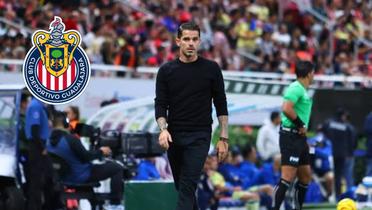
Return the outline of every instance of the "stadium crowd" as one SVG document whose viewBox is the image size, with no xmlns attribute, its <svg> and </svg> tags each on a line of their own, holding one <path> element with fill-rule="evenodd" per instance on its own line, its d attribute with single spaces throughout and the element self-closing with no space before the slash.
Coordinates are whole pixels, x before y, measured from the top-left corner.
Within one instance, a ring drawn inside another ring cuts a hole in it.
<svg viewBox="0 0 372 210">
<path fill-rule="evenodd" d="M 21 28 L 0 22 L 0 59 L 8 58 L 23 59 L 31 45 L 31 33 L 27 32 L 26 27 L 33 31 L 37 29 L 47 30 L 55 14 L 62 17 L 67 29 L 77 29 L 83 36 L 83 45 L 92 63 L 120 65 L 132 68 L 139 66 L 157 66 L 176 57 L 178 52 L 174 43 L 176 29 L 180 23 L 193 20 L 202 27 L 202 39 L 201 54 L 218 62 L 223 69 L 235 71 L 279 72 L 293 72 L 295 57 L 312 60 L 316 63 L 316 73 L 331 75 L 335 74 L 372 76 L 371 32 L 372 28 L 372 2 L 368 0 L 299 0 L 295 1 L 251 0 L 210 0 L 198 1 L 194 0 L 180 1 L 172 0 L 130 1 L 97 0 L 63 1 L 49 0 L 43 1 L 13 0 L 0 0 L 0 18 L 22 26 Z M 15 69 L 13 65 L 5 65 L 5 69 L 11 71 Z"/>
</svg>

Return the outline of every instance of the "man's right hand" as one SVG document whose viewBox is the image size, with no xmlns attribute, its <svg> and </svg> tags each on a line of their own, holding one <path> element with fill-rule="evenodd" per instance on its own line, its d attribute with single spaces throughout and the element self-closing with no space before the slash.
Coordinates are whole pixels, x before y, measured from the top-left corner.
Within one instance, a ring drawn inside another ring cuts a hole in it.
<svg viewBox="0 0 372 210">
<path fill-rule="evenodd" d="M 165 129 L 161 131 L 159 137 L 159 144 L 164 150 L 168 150 L 169 146 L 169 142 L 172 142 L 172 139 L 170 134 L 167 129 Z"/>
<path fill-rule="evenodd" d="M 100 149 L 102 152 L 104 156 L 108 156 L 111 155 L 111 151 L 112 152 L 110 148 L 106 146 L 102 147 L 100 147 Z"/>
</svg>

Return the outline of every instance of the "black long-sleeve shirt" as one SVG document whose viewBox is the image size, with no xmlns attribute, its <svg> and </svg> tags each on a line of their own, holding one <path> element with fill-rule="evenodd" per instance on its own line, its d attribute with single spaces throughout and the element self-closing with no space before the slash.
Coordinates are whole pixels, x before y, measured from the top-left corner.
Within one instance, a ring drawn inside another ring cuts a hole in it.
<svg viewBox="0 0 372 210">
<path fill-rule="evenodd" d="M 354 128 L 351 124 L 344 122 L 343 122 L 339 119 L 331 119 L 325 123 L 323 127 L 326 137 L 330 139 L 332 143 L 333 152 L 333 156 L 336 158 L 353 156 L 353 153 L 356 146 L 356 133 Z"/>
<path fill-rule="evenodd" d="M 217 63 L 200 57 L 196 61 L 189 63 L 185 63 L 177 59 L 167 63 L 160 67 L 157 75 L 156 84 L 155 113 L 155 118 L 164 117 L 167 119 L 169 131 L 211 131 L 212 117 L 212 99 L 216 110 L 217 116 L 228 115 L 226 98 L 222 73 L 220 68 Z"/>
</svg>

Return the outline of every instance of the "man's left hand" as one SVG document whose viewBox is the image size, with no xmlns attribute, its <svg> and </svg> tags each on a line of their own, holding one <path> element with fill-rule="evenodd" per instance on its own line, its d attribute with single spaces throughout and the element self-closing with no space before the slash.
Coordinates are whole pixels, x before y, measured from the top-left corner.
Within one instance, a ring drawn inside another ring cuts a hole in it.
<svg viewBox="0 0 372 210">
<path fill-rule="evenodd" d="M 225 160 L 228 154 L 228 142 L 224 140 L 220 140 L 217 142 L 216 149 L 217 153 L 218 161 L 221 162 Z"/>
</svg>

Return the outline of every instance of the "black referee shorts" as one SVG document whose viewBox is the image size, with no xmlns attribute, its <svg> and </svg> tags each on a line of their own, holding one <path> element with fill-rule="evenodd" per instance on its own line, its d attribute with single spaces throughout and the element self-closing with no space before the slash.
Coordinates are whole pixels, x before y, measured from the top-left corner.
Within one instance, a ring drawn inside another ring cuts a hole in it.
<svg viewBox="0 0 372 210">
<path fill-rule="evenodd" d="M 281 160 L 281 164 L 290 166 L 297 167 L 301 165 L 309 165 L 310 163 L 310 159 L 309 148 L 306 141 L 306 137 L 290 131 L 286 131 L 282 130 L 280 132 L 279 144 L 280 142 Z"/>
</svg>

